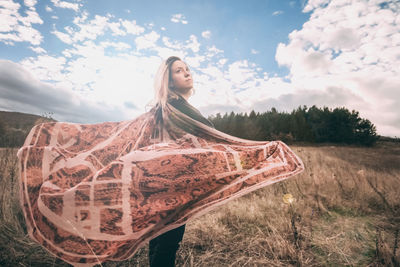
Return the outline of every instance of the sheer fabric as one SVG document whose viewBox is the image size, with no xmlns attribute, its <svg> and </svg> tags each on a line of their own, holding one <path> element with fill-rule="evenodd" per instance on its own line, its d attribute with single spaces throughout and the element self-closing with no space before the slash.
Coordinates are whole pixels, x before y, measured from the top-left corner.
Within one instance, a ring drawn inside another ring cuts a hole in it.
<svg viewBox="0 0 400 267">
<path fill-rule="evenodd" d="M 250 141 L 230 136 L 191 118 L 167 102 L 164 106 L 158 105 L 145 114 L 131 120 L 93 124 L 78 124 L 61 122 L 43 123 L 34 127 L 30 132 L 23 146 L 18 152 L 20 172 L 21 203 L 26 219 L 29 235 L 53 254 L 76 266 L 91 266 L 108 260 L 119 261 L 132 257 L 139 248 L 150 240 L 163 233 L 184 224 L 190 219 L 203 214 L 219 205 L 257 189 L 288 178 L 304 170 L 302 162 L 287 145 L 279 141 Z"/>
</svg>

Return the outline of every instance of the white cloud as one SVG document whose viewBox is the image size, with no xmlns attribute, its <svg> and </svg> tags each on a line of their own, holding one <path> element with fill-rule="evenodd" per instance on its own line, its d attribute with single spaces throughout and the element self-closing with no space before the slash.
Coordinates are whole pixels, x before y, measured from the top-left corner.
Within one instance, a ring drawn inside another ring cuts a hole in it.
<svg viewBox="0 0 400 267">
<path fill-rule="evenodd" d="M 45 9 L 47 12 L 51 12 L 54 10 L 52 8 L 46 5 L 45 8 Z"/>
<path fill-rule="evenodd" d="M 0 41 L 1 41 L 7 44 L 12 45 L 16 42 L 28 42 L 34 45 L 38 45 L 42 42 L 43 37 L 39 31 L 33 28 L 33 24 L 42 24 L 43 22 L 34 7 L 35 1 L 28 1 L 24 3 L 30 8 L 25 12 L 26 16 L 22 16 L 18 11 L 22 5 L 9 1 L 2 1 L 0 4 L 0 21 L 2 22 L 0 25 Z"/>
<path fill-rule="evenodd" d="M 400 69 L 392 66 L 398 66 L 400 62 L 400 3 L 391 3 L 392 7 L 384 8 L 380 5 L 381 1 L 324 1 L 314 0 L 308 2 L 303 12 L 311 12 L 310 20 L 303 25 L 302 29 L 293 31 L 289 36 L 289 42 L 285 44 L 279 44 L 277 49 L 276 58 L 279 64 L 289 68 L 291 82 L 295 88 L 323 92 L 329 90 L 345 90 L 359 101 L 346 101 L 346 108 L 360 110 L 360 115 L 369 119 L 376 125 L 379 133 L 386 135 L 400 135 L 400 112 L 395 112 L 400 104 L 400 91 L 394 88 L 400 88 Z M 347 99 L 346 94 L 341 94 L 343 104 Z M 318 104 L 323 105 L 324 101 Z"/>
<path fill-rule="evenodd" d="M 101 41 L 100 46 L 104 48 L 110 47 L 114 47 L 117 50 L 122 50 L 131 49 L 131 46 L 129 44 L 122 42 L 110 42 L 106 41 L 108 42 L 102 42 Z"/>
<path fill-rule="evenodd" d="M 183 14 L 174 14 L 171 19 L 172 22 L 177 23 L 187 24 L 188 22 Z"/>
<path fill-rule="evenodd" d="M 201 63 L 205 61 L 205 56 L 196 56 L 190 57 L 188 56 L 184 58 L 185 62 L 192 68 L 192 67 L 199 68 L 201 64 Z"/>
<path fill-rule="evenodd" d="M 113 31 L 112 27 L 113 24 L 110 25 L 108 17 L 101 16 L 97 15 L 91 20 L 87 21 L 87 14 L 83 13 L 82 17 L 78 17 L 74 19 L 74 23 L 80 30 L 74 30 L 70 25 L 64 28 L 67 33 L 57 31 L 56 29 L 51 32 L 56 35 L 60 40 L 68 44 L 85 41 L 86 40 L 95 40 L 99 36 L 104 35 L 107 29 L 111 29 Z"/>
<path fill-rule="evenodd" d="M 65 1 L 55 0 L 51 0 L 51 1 L 54 5 L 56 7 L 67 9 L 71 9 L 77 12 L 78 10 L 79 12 L 79 4 L 77 3 L 73 3 Z"/>
<path fill-rule="evenodd" d="M 21 63 L 22 66 L 31 71 L 31 73 L 35 75 L 38 79 L 43 81 L 60 80 L 64 79 L 62 72 L 64 64 L 66 63 L 66 59 L 63 57 L 54 57 L 47 55 L 40 55 L 36 57 L 31 57 L 24 59 Z"/>
<path fill-rule="evenodd" d="M 138 35 L 144 32 L 144 28 L 136 24 L 136 20 L 124 20 L 120 19 L 116 21 L 110 21 L 111 16 L 103 16 L 95 15 L 94 19 L 88 20 L 88 12 L 82 12 L 80 15 L 74 18 L 73 22 L 76 27 L 68 26 L 64 27 L 65 32 L 59 31 L 55 29 L 51 32 L 55 35 L 62 41 L 68 44 L 72 44 L 89 40 L 96 40 L 100 36 L 106 35 L 107 31 L 111 31 L 111 34 L 117 36 L 125 36 L 129 34 Z"/>
<path fill-rule="evenodd" d="M 110 22 L 109 24 L 108 22 L 108 27 L 111 29 L 112 33 L 112 35 L 117 36 L 122 36 L 126 35 L 126 32 L 119 27 L 121 27 L 121 23 L 119 22 Z"/>
<path fill-rule="evenodd" d="M 275 11 L 271 14 L 274 16 L 277 16 L 283 14 L 283 11 L 279 10 Z"/>
<path fill-rule="evenodd" d="M 258 54 L 261 52 L 255 49 L 251 49 L 251 54 Z"/>
<path fill-rule="evenodd" d="M 234 83 L 238 88 L 243 89 L 243 84 L 247 81 L 251 79 L 255 78 L 255 73 L 250 67 L 249 69 L 249 64 L 247 60 L 243 60 L 241 61 L 236 61 L 229 65 L 228 73 L 226 77 Z"/>
<path fill-rule="evenodd" d="M 34 7 L 36 5 L 37 1 L 38 0 L 24 0 L 24 4 L 28 7 Z"/>
<path fill-rule="evenodd" d="M 253 109 L 255 104 L 273 97 L 276 97 L 283 93 L 290 93 L 292 90 L 291 85 L 279 78 L 270 79 L 262 77 L 257 73 L 258 66 L 246 60 L 236 61 L 227 65 L 227 58 L 222 58 L 215 64 L 205 58 L 201 65 L 208 64 L 204 67 L 197 67 L 193 74 L 196 89 L 196 93 L 193 97 L 193 102 L 204 114 L 209 115 L 219 112 L 231 111 L 240 112 L 249 111 Z M 265 105 L 264 108 L 258 111 L 265 111 Z"/>
<path fill-rule="evenodd" d="M 160 35 L 154 31 L 151 32 L 142 36 L 137 37 L 135 40 L 137 50 L 152 48 L 156 46 L 156 44 L 155 44 L 160 37 Z"/>
<path fill-rule="evenodd" d="M 76 24 L 82 29 L 79 31 L 75 31 L 74 34 L 73 38 L 75 42 L 78 41 L 82 41 L 87 39 L 92 40 L 96 39 L 99 36 L 104 35 L 104 34 L 106 30 L 109 26 L 108 22 L 109 18 L 102 16 L 96 15 L 94 19 L 90 21 L 86 24 Z"/>
<path fill-rule="evenodd" d="M 171 41 L 170 38 L 164 36 L 163 38 L 162 36 L 162 41 L 163 43 L 166 47 L 178 50 L 180 50 L 184 48 L 182 43 L 178 41 L 174 40 Z"/>
<path fill-rule="evenodd" d="M 70 35 L 67 34 L 56 30 L 55 28 L 51 33 L 53 34 L 63 42 L 67 44 L 72 44 L 73 41 Z"/>
<path fill-rule="evenodd" d="M 36 11 L 32 10 L 27 10 L 29 11 L 24 12 L 28 15 L 23 17 L 21 15 L 20 20 L 24 26 L 30 26 L 33 24 L 42 24 L 43 22 L 42 20 Z"/>
<path fill-rule="evenodd" d="M 168 37 L 165 36 L 161 38 L 162 44 L 162 46 L 158 45 L 151 47 L 151 49 L 156 51 L 157 52 L 159 57 L 165 59 L 170 56 L 174 55 L 185 59 L 188 53 L 187 50 L 192 49 L 187 45 L 185 45 L 185 42 L 175 40 L 172 40 Z M 188 40 L 187 39 L 186 43 L 188 43 L 192 41 Z"/>
<path fill-rule="evenodd" d="M 224 59 L 220 59 L 218 62 L 218 64 L 222 65 L 226 64 L 227 60 L 226 58 L 222 58 Z"/>
<path fill-rule="evenodd" d="M 199 52 L 200 47 L 200 43 L 198 41 L 196 36 L 194 35 L 190 35 L 189 40 L 186 41 L 187 45 L 186 46 L 186 48 L 192 49 L 191 50 L 195 53 Z"/>
<path fill-rule="evenodd" d="M 205 53 L 206 55 L 209 59 L 219 54 L 222 54 L 224 51 L 220 49 L 219 49 L 214 45 L 210 47 L 207 47 L 207 51 Z"/>
<path fill-rule="evenodd" d="M 181 58 L 185 58 L 187 54 L 188 53 L 182 50 L 177 50 L 165 47 L 156 46 L 151 49 L 157 52 L 159 57 L 165 59 L 172 55 L 177 56 Z"/>
<path fill-rule="evenodd" d="M 87 40 L 81 44 L 74 44 L 72 49 L 65 49 L 64 52 L 66 52 L 72 55 L 83 57 L 91 58 L 95 59 L 96 57 L 100 58 L 104 56 L 104 47 L 100 45 L 98 45 L 91 40 Z"/>
<path fill-rule="evenodd" d="M 29 48 L 33 51 L 37 53 L 38 54 L 42 54 L 46 53 L 46 50 L 41 47 L 36 47 L 30 46 Z"/>
<path fill-rule="evenodd" d="M 127 32 L 128 33 L 136 35 L 138 35 L 144 32 L 144 28 L 138 25 L 137 25 L 135 20 L 130 21 L 128 20 L 122 20 L 121 23 L 125 28 Z"/>
<path fill-rule="evenodd" d="M 208 31 L 203 31 L 201 34 L 203 38 L 208 39 L 212 38 L 211 37 L 211 31 L 207 30 Z"/>
<path fill-rule="evenodd" d="M 303 12 L 309 12 L 315 9 L 320 8 L 327 5 L 330 1 L 331 0 L 308 0 L 305 7 L 304 6 Z"/>
<path fill-rule="evenodd" d="M 80 25 L 87 21 L 89 14 L 87 11 L 82 11 L 84 12 L 80 12 L 80 14 L 73 19 L 73 23 L 77 25 Z"/>
</svg>

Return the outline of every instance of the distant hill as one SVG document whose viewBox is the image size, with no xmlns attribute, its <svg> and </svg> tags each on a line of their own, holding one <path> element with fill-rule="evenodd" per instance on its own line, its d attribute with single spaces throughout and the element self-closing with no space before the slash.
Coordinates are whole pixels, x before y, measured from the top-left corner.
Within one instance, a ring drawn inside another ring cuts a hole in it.
<svg viewBox="0 0 400 267">
<path fill-rule="evenodd" d="M 57 121 L 49 117 L 36 115 L 18 112 L 0 111 L 0 147 L 18 147 L 22 145 L 27 135 L 34 125 L 44 122 Z"/>
</svg>

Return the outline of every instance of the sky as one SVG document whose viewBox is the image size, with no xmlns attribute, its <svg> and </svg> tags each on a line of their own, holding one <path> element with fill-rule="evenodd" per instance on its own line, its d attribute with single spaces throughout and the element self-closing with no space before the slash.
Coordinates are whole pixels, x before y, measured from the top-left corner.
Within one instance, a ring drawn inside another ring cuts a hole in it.
<svg viewBox="0 0 400 267">
<path fill-rule="evenodd" d="M 226 0 L 178 1 L 159 0 L 155 1 L 117 0 L 113 1 L 99 0 L 0 0 L 0 110 L 21 112 L 42 115 L 50 114 L 55 120 L 80 123 L 94 123 L 132 119 L 147 111 L 154 94 L 153 83 L 154 76 L 162 60 L 172 55 L 180 56 L 189 66 L 193 75 L 195 94 L 188 100 L 206 116 L 229 112 L 265 112 L 274 107 L 281 112 L 290 112 L 302 105 L 333 108 L 340 107 L 358 111 L 361 117 L 368 119 L 376 126 L 378 135 L 400 137 L 400 1 L 364 0 L 307 0 L 294 1 L 262 0 L 230 1 Z"/>
</svg>

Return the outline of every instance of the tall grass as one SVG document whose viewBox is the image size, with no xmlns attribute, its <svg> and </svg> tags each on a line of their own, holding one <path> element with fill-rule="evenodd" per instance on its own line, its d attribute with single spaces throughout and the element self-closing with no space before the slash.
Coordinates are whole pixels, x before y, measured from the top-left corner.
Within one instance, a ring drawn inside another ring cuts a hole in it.
<svg viewBox="0 0 400 267">
<path fill-rule="evenodd" d="M 400 260 L 399 241 L 400 215 L 400 146 L 393 144 L 380 144 L 373 148 L 329 146 L 310 147 L 304 146 L 292 147 L 303 160 L 306 168 L 303 173 L 293 178 L 256 191 L 226 204 L 203 216 L 188 223 L 183 241 L 177 255 L 177 266 L 399 266 Z M 53 257 L 26 236 L 26 231 L 22 212 L 19 206 L 17 172 L 15 149 L 1 149 L 0 168 L 1 173 L 0 188 L 1 203 L 0 216 L 0 266 L 67 266 L 69 265 Z M 106 262 L 102 266 L 147 266 L 147 257 L 148 247 L 144 246 L 131 260 L 120 262 Z M 291 194 L 296 199 L 290 204 L 285 203 L 282 198 L 285 194 Z"/>
</svg>

